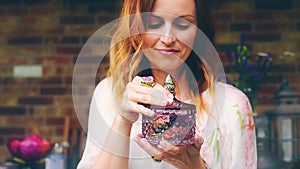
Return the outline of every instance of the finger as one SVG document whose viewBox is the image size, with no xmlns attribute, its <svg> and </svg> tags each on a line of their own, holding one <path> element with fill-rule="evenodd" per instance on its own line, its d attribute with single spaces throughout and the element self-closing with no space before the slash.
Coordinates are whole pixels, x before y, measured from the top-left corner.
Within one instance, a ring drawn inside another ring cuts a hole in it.
<svg viewBox="0 0 300 169">
<path fill-rule="evenodd" d="M 147 95 L 151 95 L 151 96 L 156 98 L 157 97 L 159 99 L 168 99 L 168 98 L 172 100 L 173 100 L 174 96 L 165 89 L 161 87 L 156 87 L 152 88 L 139 85 L 137 85 L 133 83 L 128 83 L 128 89 L 137 93 Z"/>
<path fill-rule="evenodd" d="M 176 155 L 179 154 L 180 150 L 180 148 L 176 146 L 174 146 L 166 141 L 160 141 L 160 144 L 159 144 L 162 149 L 168 153 L 172 155 Z"/>
<path fill-rule="evenodd" d="M 132 83 L 137 84 L 135 85 L 140 85 L 143 80 L 142 77 L 138 76 L 135 76 L 132 81 Z"/>
<path fill-rule="evenodd" d="M 133 92 L 128 92 L 127 96 L 130 101 L 138 103 L 148 104 L 152 103 L 149 101 L 151 100 L 151 96 L 149 95 L 141 94 Z"/>
<path fill-rule="evenodd" d="M 194 142 L 194 147 L 198 150 L 200 150 L 201 146 L 202 145 L 204 141 L 202 137 L 200 135 L 196 134 L 195 133 Z"/>
<path fill-rule="evenodd" d="M 154 105 L 161 106 L 165 106 L 173 101 L 173 95 L 167 96 L 165 92 L 164 94 L 165 91 L 160 91 L 160 90 L 147 87 L 139 85 L 133 84 L 134 83 L 129 83 L 127 86 L 127 91 L 129 99 L 133 101 L 141 103 Z"/>
<path fill-rule="evenodd" d="M 128 91 L 127 95 L 128 99 L 134 102 L 146 104 L 148 104 L 160 106 L 165 106 L 169 103 L 168 98 L 166 98 L 161 94 L 154 91 L 152 94 L 142 94 L 131 91 Z"/>
<path fill-rule="evenodd" d="M 186 167 L 183 167 L 187 165 L 182 161 L 180 160 L 182 159 L 174 158 L 170 157 L 172 158 L 168 158 L 163 161 L 167 161 L 165 162 L 169 163 L 173 165 L 177 167 L 175 168 L 184 168 Z"/>
<path fill-rule="evenodd" d="M 167 157 L 165 155 L 164 157 L 164 152 L 165 151 L 161 150 L 155 146 L 151 145 L 145 138 L 140 138 L 138 135 L 137 137 L 136 135 L 135 140 L 140 147 L 147 152 L 150 156 L 154 156 L 156 160 L 162 160 Z"/>
<path fill-rule="evenodd" d="M 174 99 L 174 95 L 170 93 L 167 89 L 162 86 L 158 84 L 154 86 L 153 89 L 157 89 L 157 90 L 162 92 L 164 96 L 167 100 L 167 104 L 169 104 L 173 103 Z"/>
<path fill-rule="evenodd" d="M 172 95 L 168 90 L 161 85 L 159 84 L 155 84 L 153 88 L 155 89 L 159 89 L 157 90 L 161 91 L 166 95 L 170 95 L 170 94 Z M 142 77 L 138 76 L 135 76 L 133 80 L 132 81 L 133 84 L 137 85 L 141 85 L 141 82 L 144 81 Z M 144 85 L 143 87 L 145 87 Z"/>
<path fill-rule="evenodd" d="M 199 156 L 199 152 L 201 148 L 201 146 L 203 143 L 203 139 L 200 135 L 196 134 L 195 133 L 194 140 L 194 144 L 187 146 L 187 151 L 189 155 L 190 153 L 190 156 Z"/>
<path fill-rule="evenodd" d="M 144 137 L 143 136 L 142 134 L 137 134 L 134 139 L 138 139 L 138 140 Z"/>
<path fill-rule="evenodd" d="M 162 106 L 165 106 L 173 102 L 174 97 L 172 96 L 174 95 L 166 95 L 162 92 L 158 90 L 154 90 L 151 94 L 150 100 L 151 98 L 151 103 Z"/>
<path fill-rule="evenodd" d="M 150 94 L 153 90 L 153 89 L 149 87 L 143 86 L 140 84 L 136 84 L 132 82 L 128 83 L 128 89 L 129 89 L 137 93 L 144 94 Z"/>
<path fill-rule="evenodd" d="M 135 102 L 131 102 L 132 106 L 133 104 L 133 110 L 134 108 L 135 112 L 148 116 L 152 117 L 155 113 L 155 112 L 147 108 L 142 105 L 138 104 Z"/>
<path fill-rule="evenodd" d="M 159 84 L 157 84 L 152 88 L 155 89 L 156 89 L 163 92 L 166 96 L 170 96 L 168 95 L 173 96 L 169 91 L 169 90 L 166 89 L 166 88 Z"/>
</svg>

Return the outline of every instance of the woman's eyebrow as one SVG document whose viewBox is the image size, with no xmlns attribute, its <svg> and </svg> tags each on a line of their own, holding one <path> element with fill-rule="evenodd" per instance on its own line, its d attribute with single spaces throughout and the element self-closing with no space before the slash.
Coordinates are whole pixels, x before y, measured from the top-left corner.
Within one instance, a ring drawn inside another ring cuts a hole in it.
<svg viewBox="0 0 300 169">
<path fill-rule="evenodd" d="M 196 23 L 197 21 L 197 20 L 196 16 L 188 14 L 186 15 L 182 15 L 177 18 L 180 18 L 186 20 L 192 23 Z"/>
<path fill-rule="evenodd" d="M 161 19 L 162 17 L 152 14 L 149 16 L 157 19 Z"/>
<path fill-rule="evenodd" d="M 176 18 L 181 18 L 191 20 L 193 21 L 196 20 L 196 16 L 189 14 L 182 14 L 184 15 L 176 16 Z M 151 14 L 150 13 L 150 18 L 153 19 L 163 20 L 162 19 L 163 17 L 157 15 Z"/>
<path fill-rule="evenodd" d="M 178 17 L 183 18 L 191 17 L 196 19 L 196 16 L 189 14 L 184 14 L 186 15 L 181 15 Z"/>
</svg>

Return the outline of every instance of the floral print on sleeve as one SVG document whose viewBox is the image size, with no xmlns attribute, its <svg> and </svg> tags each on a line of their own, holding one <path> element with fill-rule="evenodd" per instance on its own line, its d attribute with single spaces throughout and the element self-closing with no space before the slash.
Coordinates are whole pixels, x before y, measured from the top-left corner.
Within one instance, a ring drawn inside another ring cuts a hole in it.
<svg viewBox="0 0 300 169">
<path fill-rule="evenodd" d="M 207 165 L 207 168 L 220 169 L 234 169 L 238 168 L 249 169 L 257 169 L 257 160 L 256 141 L 255 128 L 252 109 L 248 99 L 244 94 L 235 88 L 229 86 L 230 96 L 227 96 L 225 103 L 225 107 L 222 112 L 220 117 L 217 121 L 217 126 L 210 133 L 207 138 L 204 138 L 204 142 L 201 148 L 200 153 L 201 156 L 205 161 Z M 211 125 L 206 127 L 212 127 Z M 213 118 L 209 119 L 212 120 Z"/>
<path fill-rule="evenodd" d="M 244 141 L 245 147 L 245 169 L 249 169 L 256 168 L 256 142 L 254 121 L 253 114 L 249 101 L 246 101 L 245 105 L 243 106 L 241 106 L 235 105 L 240 108 L 237 111 L 240 121 L 240 128 L 242 132 L 242 136 Z"/>
<path fill-rule="evenodd" d="M 246 128 L 246 130 L 252 131 L 254 129 L 253 114 L 253 113 L 249 104 L 249 103 L 248 101 L 245 105 L 245 107 L 242 107 L 242 110 L 239 110 L 238 108 L 237 112 L 236 112 L 239 117 L 240 121 L 240 129 Z M 237 103 L 236 105 L 233 106 L 239 108 L 238 104 Z"/>
<path fill-rule="evenodd" d="M 218 130 L 214 130 L 210 137 L 204 142 L 201 148 L 200 153 L 201 155 L 204 159 L 208 167 L 209 166 L 214 166 L 214 164 L 218 163 L 218 162 L 220 158 L 220 142 Z"/>
</svg>

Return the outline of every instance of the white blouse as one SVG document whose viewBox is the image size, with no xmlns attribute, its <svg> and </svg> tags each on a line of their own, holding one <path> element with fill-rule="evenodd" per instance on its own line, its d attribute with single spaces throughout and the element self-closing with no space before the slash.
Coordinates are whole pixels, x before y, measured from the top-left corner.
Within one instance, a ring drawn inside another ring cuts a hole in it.
<svg viewBox="0 0 300 169">
<path fill-rule="evenodd" d="M 221 169 L 253 169 L 257 168 L 257 162 L 256 139 L 252 110 L 247 97 L 239 90 L 233 86 L 218 82 L 215 85 L 214 95 L 213 96 L 207 91 L 203 92 L 203 97 L 207 104 L 211 107 L 209 113 L 202 113 L 197 119 L 197 125 L 196 132 L 203 137 L 204 141 L 200 151 L 200 155 L 205 161 L 208 168 Z M 94 92 L 90 108 L 89 115 L 88 136 L 83 156 L 76 169 L 90 169 L 96 161 L 101 151 L 117 110 L 115 104 L 112 90 L 111 79 L 103 79 L 97 86 Z M 156 169 L 160 168 L 165 169 L 171 169 L 176 168 L 171 165 L 163 161 L 159 163 L 153 161 L 149 155 L 144 150 L 139 147 L 133 139 L 139 133 L 141 133 L 141 118 L 133 124 L 131 131 L 129 169 Z"/>
</svg>

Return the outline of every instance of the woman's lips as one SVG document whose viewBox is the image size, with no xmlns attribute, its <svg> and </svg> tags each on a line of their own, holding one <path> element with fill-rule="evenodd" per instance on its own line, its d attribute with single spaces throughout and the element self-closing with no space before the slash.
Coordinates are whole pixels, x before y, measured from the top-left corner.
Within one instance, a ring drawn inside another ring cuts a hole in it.
<svg viewBox="0 0 300 169">
<path fill-rule="evenodd" d="M 178 53 L 179 51 L 180 50 L 172 49 L 155 49 L 158 51 L 163 54 L 170 55 L 174 55 Z"/>
</svg>

